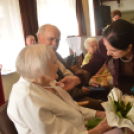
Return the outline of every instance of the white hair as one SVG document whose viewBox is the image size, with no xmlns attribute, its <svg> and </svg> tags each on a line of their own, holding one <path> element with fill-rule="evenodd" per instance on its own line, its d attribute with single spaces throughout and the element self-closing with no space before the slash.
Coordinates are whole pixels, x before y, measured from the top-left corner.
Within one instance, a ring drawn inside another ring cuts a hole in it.
<svg viewBox="0 0 134 134">
<path fill-rule="evenodd" d="M 31 37 L 35 38 L 34 39 L 36 38 L 32 35 L 28 35 L 27 37 L 26 35 L 26 41 Z"/>
<path fill-rule="evenodd" d="M 92 42 L 96 42 L 98 45 L 98 40 L 95 38 L 87 38 L 84 42 L 84 46 L 87 50 L 90 46 L 91 41 Z"/>
<path fill-rule="evenodd" d="M 37 44 L 38 45 L 33 45 L 26 47 L 25 48 L 21 50 L 17 58 L 16 63 L 16 67 L 17 71 L 21 77 L 22 76 L 24 78 L 37 78 L 39 77 L 37 71 L 35 70 L 37 70 L 44 76 L 48 76 L 50 75 L 50 71 L 52 71 L 48 68 L 50 68 L 50 64 L 53 58 L 52 52 L 54 55 L 54 53 L 51 48 L 47 45 L 43 45 Z"/>
<path fill-rule="evenodd" d="M 46 24 L 44 25 L 43 25 L 39 28 L 37 34 L 36 32 L 37 38 L 39 34 L 43 34 L 45 32 L 45 28 L 49 26 L 50 26 L 58 30 L 60 34 L 60 30 L 55 26 L 50 24 Z"/>
</svg>

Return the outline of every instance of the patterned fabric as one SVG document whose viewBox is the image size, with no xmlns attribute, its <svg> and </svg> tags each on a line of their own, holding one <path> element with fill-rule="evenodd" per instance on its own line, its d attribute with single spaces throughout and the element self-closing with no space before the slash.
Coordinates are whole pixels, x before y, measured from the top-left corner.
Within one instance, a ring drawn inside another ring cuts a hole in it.
<svg viewBox="0 0 134 134">
<path fill-rule="evenodd" d="M 100 75 L 110 74 L 110 73 L 112 74 L 111 71 L 115 71 L 112 69 L 114 67 L 114 64 L 113 64 L 112 60 L 109 61 L 109 68 L 112 67 L 110 70 L 110 71 L 107 70 L 106 66 L 105 69 L 103 71 Z M 90 60 L 92 58 L 92 54 L 89 53 L 87 53 L 84 59 L 82 65 L 84 65 L 91 61 Z M 105 84 L 103 83 L 103 79 L 101 77 L 97 78 L 97 82 L 99 82 L 103 86 Z M 108 81 L 108 83 L 110 83 L 111 84 L 113 80 L 112 80 L 113 79 L 112 76 L 107 76 L 107 81 Z M 89 80 L 89 84 L 91 84 L 93 82 L 93 79 L 91 79 Z M 113 65 L 111 66 L 111 65 Z M 110 61 L 111 61 L 111 62 Z M 110 72 L 110 73 L 109 72 Z"/>
</svg>

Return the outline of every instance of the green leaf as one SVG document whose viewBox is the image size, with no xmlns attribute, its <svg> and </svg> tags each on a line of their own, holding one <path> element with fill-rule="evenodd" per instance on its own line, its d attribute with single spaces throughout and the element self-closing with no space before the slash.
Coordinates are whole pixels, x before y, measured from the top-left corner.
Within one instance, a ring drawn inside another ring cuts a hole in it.
<svg viewBox="0 0 134 134">
<path fill-rule="evenodd" d="M 122 117 L 122 115 L 120 111 L 119 111 L 115 113 L 120 117 L 121 119 Z"/>
<path fill-rule="evenodd" d="M 126 111 L 129 112 L 129 111 L 132 107 L 131 103 L 129 101 L 126 106 Z"/>
<path fill-rule="evenodd" d="M 97 126 L 103 119 L 104 118 L 95 118 L 88 120 L 87 126 L 86 124 L 88 130 L 93 128 Z"/>
<path fill-rule="evenodd" d="M 125 104 L 124 101 L 121 101 L 120 103 L 121 107 L 125 108 Z"/>
<path fill-rule="evenodd" d="M 114 101 L 113 106 L 116 113 L 117 110 L 119 105 L 118 102 Z"/>
</svg>

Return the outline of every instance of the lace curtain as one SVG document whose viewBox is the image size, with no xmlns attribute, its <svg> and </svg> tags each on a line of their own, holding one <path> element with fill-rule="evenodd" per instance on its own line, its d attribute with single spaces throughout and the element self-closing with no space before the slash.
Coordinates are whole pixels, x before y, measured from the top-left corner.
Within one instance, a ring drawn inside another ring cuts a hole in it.
<svg viewBox="0 0 134 134">
<path fill-rule="evenodd" d="M 17 56 L 19 52 L 25 45 L 25 44 L 22 27 L 20 13 L 19 5 L 19 1 L 17 0 L 0 0 L 0 64 L 2 64 L 3 68 L 4 69 L 8 70 L 12 70 L 15 69 L 15 61 Z"/>
</svg>

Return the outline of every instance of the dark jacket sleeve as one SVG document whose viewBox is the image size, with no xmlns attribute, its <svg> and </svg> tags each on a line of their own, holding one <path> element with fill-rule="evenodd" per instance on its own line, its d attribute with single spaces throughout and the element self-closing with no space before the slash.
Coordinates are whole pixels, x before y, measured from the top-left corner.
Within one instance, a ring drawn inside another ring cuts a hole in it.
<svg viewBox="0 0 134 134">
<path fill-rule="evenodd" d="M 79 99 L 85 96 L 84 92 L 83 91 L 81 86 L 78 86 L 70 90 L 68 90 L 68 92 L 73 99 L 77 101 L 77 99 Z M 67 63 L 66 64 L 64 60 L 57 52 L 55 53 L 59 61 L 69 70 L 74 74 L 74 72 Z M 57 81 L 58 81 L 64 78 L 64 74 L 63 76 L 62 71 L 61 73 L 59 69 L 57 73 L 58 74 L 58 78 Z"/>
<path fill-rule="evenodd" d="M 64 61 L 64 59 L 60 56 L 61 55 L 56 52 L 55 54 L 59 61 L 69 70 L 74 74 L 74 70 L 70 69 L 72 68 Z"/>
<path fill-rule="evenodd" d="M 99 43 L 99 45 L 97 49 L 94 53 L 88 64 L 84 65 L 81 70 L 79 70 L 76 74 L 76 76 L 80 78 L 81 79 L 81 83 L 82 85 L 87 84 L 91 77 L 95 75 L 103 65 L 105 62 L 108 56 L 107 55 L 107 51 L 103 43 L 103 42 L 102 38 Z"/>
</svg>

